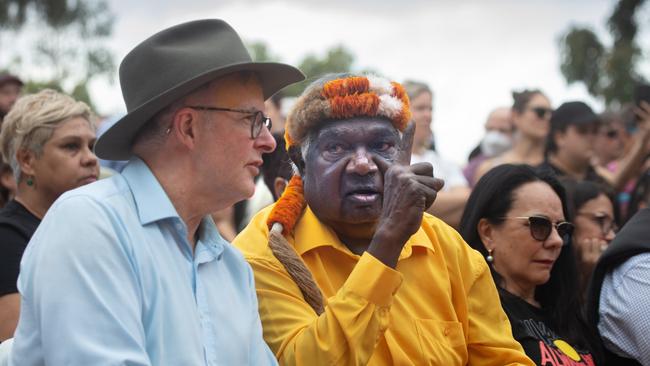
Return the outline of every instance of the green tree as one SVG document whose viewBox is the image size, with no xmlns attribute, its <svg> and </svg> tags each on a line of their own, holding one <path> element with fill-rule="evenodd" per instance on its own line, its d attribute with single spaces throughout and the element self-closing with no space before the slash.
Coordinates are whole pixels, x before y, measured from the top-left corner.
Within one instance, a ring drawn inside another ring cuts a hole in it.
<svg viewBox="0 0 650 366">
<path fill-rule="evenodd" d="M 342 45 L 338 45 L 329 49 L 322 58 L 314 54 L 307 54 L 297 67 L 306 75 L 306 80 L 300 83 L 295 84 L 288 87 L 284 90 L 285 95 L 290 96 L 299 96 L 308 84 L 322 76 L 329 73 L 336 73 L 351 72 L 355 56 Z"/>
<path fill-rule="evenodd" d="M 577 82 L 583 83 L 591 95 L 603 99 L 608 106 L 617 105 L 632 101 L 634 85 L 645 80 L 638 71 L 638 62 L 642 52 L 635 40 L 638 28 L 635 14 L 645 0 L 620 0 L 607 22 L 608 29 L 612 35 L 613 41 L 611 46 L 607 47 L 591 29 L 583 27 L 571 27 L 563 36 L 560 41 L 561 64 L 560 69 L 566 80 L 569 84 Z"/>
<path fill-rule="evenodd" d="M 105 0 L 0 0 L 0 48 L 2 52 L 0 61 L 13 64 L 13 68 L 19 70 L 18 74 L 27 81 L 27 90 L 32 91 L 40 86 L 47 86 L 68 92 L 75 97 L 92 105 L 87 86 L 90 81 L 103 76 L 112 82 L 115 69 L 114 55 L 105 47 L 105 42 L 112 32 L 114 17 Z M 38 74 L 31 74 L 31 70 L 37 70 Z"/>
</svg>

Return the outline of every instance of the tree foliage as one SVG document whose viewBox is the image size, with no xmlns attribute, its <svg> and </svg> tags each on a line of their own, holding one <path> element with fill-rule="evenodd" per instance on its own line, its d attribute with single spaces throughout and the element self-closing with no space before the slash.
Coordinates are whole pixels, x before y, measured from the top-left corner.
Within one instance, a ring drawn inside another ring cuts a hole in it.
<svg viewBox="0 0 650 366">
<path fill-rule="evenodd" d="M 306 75 L 306 80 L 288 87 L 282 91 L 283 95 L 288 96 L 296 96 L 300 95 L 306 86 L 311 82 L 328 73 L 343 73 L 352 71 L 355 57 L 349 50 L 342 45 L 337 45 L 327 50 L 322 57 L 312 53 L 305 55 L 297 67 Z M 273 55 L 266 45 L 262 42 L 248 43 L 248 49 L 255 61 L 279 61 L 279 57 Z"/>
<path fill-rule="evenodd" d="M 76 98 L 91 104 L 87 86 L 89 82 L 98 77 L 105 76 L 112 82 L 115 69 L 114 55 L 105 47 L 105 42 L 112 32 L 114 17 L 105 0 L 0 0 L 0 46 L 3 54 L 0 61 L 14 63 L 13 68 L 18 69 L 17 74 L 27 81 L 27 90 L 45 85 L 68 92 Z M 31 74 L 27 70 L 38 70 L 38 74 Z"/>
<path fill-rule="evenodd" d="M 577 82 L 583 83 L 591 95 L 603 99 L 607 105 L 619 105 L 632 101 L 634 86 L 645 79 L 636 71 L 641 51 L 635 40 L 638 28 L 635 15 L 639 7 L 643 4 L 645 0 L 620 0 L 606 23 L 613 38 L 612 46 L 606 46 L 591 29 L 583 27 L 573 27 L 566 32 L 560 41 L 561 64 L 560 68 L 562 73 L 569 84 Z"/>
</svg>

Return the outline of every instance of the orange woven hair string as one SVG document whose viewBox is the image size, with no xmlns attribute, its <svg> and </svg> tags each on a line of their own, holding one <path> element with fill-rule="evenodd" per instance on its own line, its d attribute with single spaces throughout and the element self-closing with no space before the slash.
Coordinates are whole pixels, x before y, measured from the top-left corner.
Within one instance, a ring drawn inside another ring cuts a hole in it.
<svg viewBox="0 0 650 366">
<path fill-rule="evenodd" d="M 283 228 L 282 234 L 286 235 L 291 232 L 300 217 L 305 206 L 305 202 L 303 192 L 303 187 L 301 178 L 297 175 L 293 175 L 287 187 L 271 211 L 267 220 L 267 225 L 270 230 L 274 222 L 282 224 Z"/>
</svg>

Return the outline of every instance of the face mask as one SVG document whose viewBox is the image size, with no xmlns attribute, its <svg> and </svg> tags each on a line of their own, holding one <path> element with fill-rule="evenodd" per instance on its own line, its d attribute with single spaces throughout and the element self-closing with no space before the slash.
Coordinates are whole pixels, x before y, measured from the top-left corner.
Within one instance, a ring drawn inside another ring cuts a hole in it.
<svg viewBox="0 0 650 366">
<path fill-rule="evenodd" d="M 511 138 L 507 135 L 495 130 L 491 130 L 486 133 L 481 143 L 481 151 L 484 155 L 488 157 L 492 157 L 500 154 L 506 151 L 511 148 L 512 144 Z"/>
</svg>

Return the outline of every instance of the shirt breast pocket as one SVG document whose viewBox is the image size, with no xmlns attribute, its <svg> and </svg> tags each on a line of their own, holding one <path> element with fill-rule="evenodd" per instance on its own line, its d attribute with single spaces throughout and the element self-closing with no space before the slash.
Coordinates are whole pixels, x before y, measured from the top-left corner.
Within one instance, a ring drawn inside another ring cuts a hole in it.
<svg viewBox="0 0 650 366">
<path fill-rule="evenodd" d="M 442 321 L 427 319 L 415 319 L 415 325 L 419 342 L 422 365 L 464 365 L 467 361 L 467 349 L 462 324 L 454 321 Z"/>
</svg>

